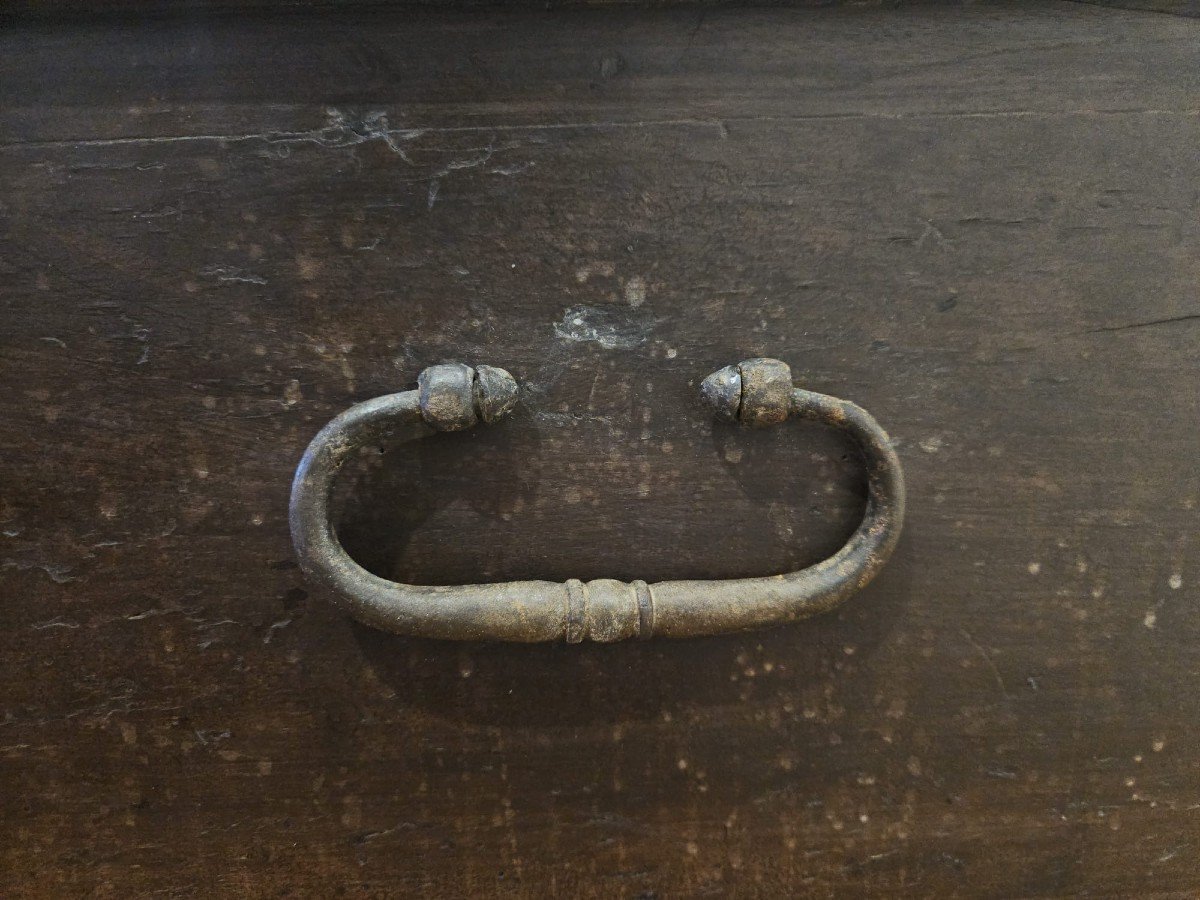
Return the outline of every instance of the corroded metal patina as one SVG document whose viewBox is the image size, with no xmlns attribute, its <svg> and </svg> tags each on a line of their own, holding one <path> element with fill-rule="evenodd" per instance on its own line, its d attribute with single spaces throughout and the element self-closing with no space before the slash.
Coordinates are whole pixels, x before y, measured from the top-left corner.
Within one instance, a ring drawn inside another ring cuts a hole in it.
<svg viewBox="0 0 1200 900">
<path fill-rule="evenodd" d="M 289 520 L 294 544 L 303 571 L 327 587 L 350 614 L 366 624 L 398 633 L 439 639 L 572 642 L 709 635 L 798 620 L 834 608 L 868 583 L 888 560 L 900 536 L 906 492 L 901 467 L 887 434 L 865 410 L 847 401 L 793 387 L 789 366 L 775 359 L 751 359 L 711 374 L 702 384 L 702 394 L 718 417 L 752 427 L 770 427 L 791 418 L 814 420 L 847 432 L 858 446 L 868 473 L 869 495 L 862 524 L 833 557 L 802 570 L 777 576 L 714 581 L 623 582 L 609 579 L 564 582 L 530 581 L 455 586 L 418 586 L 395 583 L 369 573 L 350 558 L 338 542 L 328 512 L 336 472 L 361 446 L 385 444 L 422 426 L 429 431 L 456 431 L 504 417 L 518 401 L 517 382 L 503 369 L 452 364 L 429 367 L 421 373 L 418 390 L 379 397 L 354 406 L 327 424 L 308 447 L 293 480 Z"/>
</svg>

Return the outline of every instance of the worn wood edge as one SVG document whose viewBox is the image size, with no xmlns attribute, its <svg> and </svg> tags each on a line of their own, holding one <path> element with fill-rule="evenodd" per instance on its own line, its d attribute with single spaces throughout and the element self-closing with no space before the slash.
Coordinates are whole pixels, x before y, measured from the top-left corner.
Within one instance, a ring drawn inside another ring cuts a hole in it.
<svg viewBox="0 0 1200 900">
<path fill-rule="evenodd" d="M 90 0 L 15 0 L 4 5 L 0 12 L 0 22 L 58 24 L 135 17 L 140 19 L 198 15 L 213 16 L 276 14 L 322 14 L 352 12 L 475 10 L 479 11 L 601 9 L 609 8 L 640 9 L 720 8 L 782 8 L 815 9 L 835 7 L 854 7 L 901 10 L 917 7 L 940 6 L 969 6 L 964 0 L 756 0 L 752 4 L 733 0 L 121 0 L 100 4 Z M 1200 0 L 1059 0 L 1065 2 L 1136 12 L 1144 12 L 1192 18 L 1200 17 Z"/>
<path fill-rule="evenodd" d="M 133 16 L 138 19 L 207 16 L 354 13 L 398 11 L 465 11 L 498 12 L 513 10 L 663 9 L 780 8 L 815 9 L 838 7 L 898 10 L 921 7 L 965 7 L 971 5 L 963 0 L 758 0 L 748 3 L 731 0 L 118 0 L 102 4 L 89 0 L 16 0 L 0 7 L 0 22 L 44 24 L 56 24 L 123 19 Z"/>
</svg>

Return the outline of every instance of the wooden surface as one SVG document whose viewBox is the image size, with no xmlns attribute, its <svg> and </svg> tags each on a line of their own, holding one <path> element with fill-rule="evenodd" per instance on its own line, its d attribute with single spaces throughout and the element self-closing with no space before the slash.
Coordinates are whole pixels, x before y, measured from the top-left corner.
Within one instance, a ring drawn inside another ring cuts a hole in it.
<svg viewBox="0 0 1200 900">
<path fill-rule="evenodd" d="M 250 13 L 325 13 L 339 15 L 349 12 L 419 10 L 474 10 L 485 13 L 500 10 L 579 10 L 601 8 L 679 9 L 712 8 L 733 11 L 741 5 L 735 0 L 7 0 L 0 8 L 0 22 L 40 20 L 57 24 L 121 17 L 243 15 Z M 841 5 L 897 11 L 927 6 L 930 0 L 757 0 L 755 7 L 802 8 Z M 1189 17 L 1200 17 L 1200 0 L 1073 0 L 1103 6 Z M 938 4 L 950 8 L 969 7 L 973 0 L 937 0 Z"/>
<path fill-rule="evenodd" d="M 1200 887 L 1200 784 L 1196 536 L 1200 238 L 1200 31 L 1186 19 L 1062 3 L 1035 7 L 312 16 L 33 25 L 0 31 L 0 814 L 4 896 L 1056 896 L 1193 896 Z M 422 366 L 449 358 L 507 366 L 527 385 L 523 412 L 503 427 L 436 439 L 366 462 L 347 478 L 342 531 L 359 558 L 381 573 L 414 579 L 739 576 L 809 564 L 836 547 L 858 518 L 863 480 L 836 438 L 800 427 L 749 436 L 710 424 L 694 394 L 699 377 L 756 353 L 785 358 L 803 385 L 861 402 L 893 433 L 911 491 L 905 538 L 879 580 L 837 614 L 778 631 L 681 643 L 527 647 L 457 645 L 392 638 L 352 624 L 305 584 L 293 563 L 285 519 L 290 472 L 316 429 L 352 402 L 408 386 Z"/>
</svg>

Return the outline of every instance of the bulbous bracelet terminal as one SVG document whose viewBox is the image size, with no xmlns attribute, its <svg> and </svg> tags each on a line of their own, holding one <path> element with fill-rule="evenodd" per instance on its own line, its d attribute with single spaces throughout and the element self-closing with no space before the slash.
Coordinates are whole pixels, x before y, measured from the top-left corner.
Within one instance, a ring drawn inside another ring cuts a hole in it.
<svg viewBox="0 0 1200 900">
<path fill-rule="evenodd" d="M 893 552 L 901 532 L 906 492 L 901 466 L 888 436 L 867 411 L 846 400 L 793 388 L 789 366 L 775 359 L 753 359 L 717 371 L 703 381 L 700 392 L 719 418 L 755 428 L 774 426 L 790 418 L 814 420 L 849 433 L 860 452 L 868 474 L 868 498 L 862 523 L 836 555 L 807 568 L 783 575 L 727 580 L 678 580 L 652 584 L 611 580 L 526 581 L 454 586 L 414 586 L 381 579 L 359 566 L 340 545 L 328 513 L 337 470 L 362 446 L 387 444 L 413 432 L 456 431 L 502 418 L 517 404 L 518 386 L 504 369 L 449 364 L 433 366 L 421 372 L 418 390 L 383 396 L 355 405 L 328 423 L 308 446 L 293 479 L 289 516 L 293 542 L 303 572 L 326 587 L 349 614 L 366 624 L 396 633 L 437 639 L 572 642 L 709 635 L 795 621 L 832 609 L 870 582 Z"/>
</svg>

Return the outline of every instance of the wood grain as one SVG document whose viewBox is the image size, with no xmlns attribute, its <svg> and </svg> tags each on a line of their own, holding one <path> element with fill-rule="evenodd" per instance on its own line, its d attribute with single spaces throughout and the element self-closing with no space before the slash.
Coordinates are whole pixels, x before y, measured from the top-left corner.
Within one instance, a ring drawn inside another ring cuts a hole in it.
<svg viewBox="0 0 1200 900">
<path fill-rule="evenodd" d="M 0 31 L 0 669 L 0 878 L 6 896 L 972 896 L 1192 896 L 1200 886 L 1196 528 L 1200 128 L 1200 41 L 1188 20 L 1062 3 L 1028 8 L 393 13 L 29 24 Z M 802 385 L 862 403 L 898 440 L 911 492 L 905 539 L 880 579 L 840 613 L 779 631 L 691 642 L 567 647 L 465 646 L 394 638 L 352 625 L 305 585 L 292 561 L 285 511 L 291 470 L 316 429 L 351 402 L 409 386 L 422 366 L 450 358 L 506 366 L 528 387 L 521 415 L 494 429 L 437 438 L 364 462 L 346 478 L 342 532 L 360 560 L 386 575 L 445 583 L 482 578 L 738 576 L 808 564 L 838 545 L 859 515 L 863 481 L 836 438 L 808 429 L 745 435 L 710 423 L 695 395 L 700 377 L 757 353 L 786 359 Z"/>
</svg>

